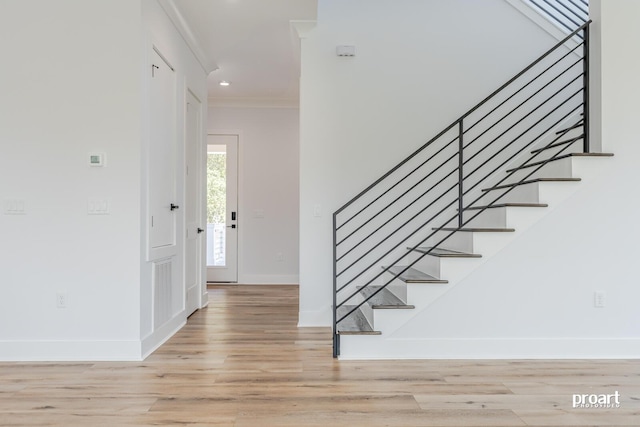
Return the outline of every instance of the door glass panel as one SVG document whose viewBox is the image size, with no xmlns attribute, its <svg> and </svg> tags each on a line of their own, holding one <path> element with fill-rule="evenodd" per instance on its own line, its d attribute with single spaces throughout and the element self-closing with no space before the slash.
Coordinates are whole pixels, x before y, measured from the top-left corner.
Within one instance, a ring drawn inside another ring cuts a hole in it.
<svg viewBox="0 0 640 427">
<path fill-rule="evenodd" d="M 227 170 L 226 166 L 227 154 L 225 145 L 208 145 L 207 162 L 207 260 L 207 266 L 216 267 L 226 267 L 226 201 L 227 197 L 226 180 Z"/>
</svg>

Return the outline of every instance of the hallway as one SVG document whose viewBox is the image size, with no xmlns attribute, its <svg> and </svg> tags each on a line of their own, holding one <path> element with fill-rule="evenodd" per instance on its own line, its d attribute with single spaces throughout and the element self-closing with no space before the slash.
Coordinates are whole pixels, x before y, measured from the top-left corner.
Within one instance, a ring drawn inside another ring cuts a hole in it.
<svg viewBox="0 0 640 427">
<path fill-rule="evenodd" d="M 193 315 L 186 326 L 144 362 L 56 363 L 0 363 L 0 424 L 4 426 L 141 426 L 145 425 L 236 426 L 561 426 L 637 426 L 640 415 L 640 361 L 507 361 L 455 361 L 435 360 L 407 361 L 337 361 L 331 358 L 331 331 L 327 328 L 297 328 L 298 294 L 296 286 L 238 286 L 209 287 L 210 305 Z M 621 407 L 617 409 L 572 409 L 572 394 L 606 394 L 620 392 Z"/>
</svg>

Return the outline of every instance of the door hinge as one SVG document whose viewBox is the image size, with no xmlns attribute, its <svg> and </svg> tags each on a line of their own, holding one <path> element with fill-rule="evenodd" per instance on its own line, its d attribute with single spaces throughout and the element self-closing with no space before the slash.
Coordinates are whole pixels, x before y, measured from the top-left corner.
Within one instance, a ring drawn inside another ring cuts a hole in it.
<svg viewBox="0 0 640 427">
<path fill-rule="evenodd" d="M 155 70 L 160 68 L 154 64 L 152 64 L 152 77 L 155 77 Z"/>
</svg>

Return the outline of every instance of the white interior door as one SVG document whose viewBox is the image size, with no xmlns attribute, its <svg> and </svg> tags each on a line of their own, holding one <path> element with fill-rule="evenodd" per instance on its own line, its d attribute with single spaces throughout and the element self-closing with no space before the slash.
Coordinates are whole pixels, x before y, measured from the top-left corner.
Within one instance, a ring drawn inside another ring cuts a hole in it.
<svg viewBox="0 0 640 427">
<path fill-rule="evenodd" d="M 207 281 L 236 283 L 238 279 L 238 183 L 238 135 L 208 135 L 207 146 L 207 242 Z"/>
<path fill-rule="evenodd" d="M 175 72 L 154 49 L 152 55 L 152 74 L 150 91 L 151 99 L 150 107 L 151 121 L 148 171 L 149 189 L 149 240 L 150 258 L 157 258 L 163 256 L 175 255 L 176 239 L 176 226 L 178 203 L 176 189 L 176 122 L 175 109 L 176 89 Z"/>
<path fill-rule="evenodd" d="M 202 272 L 201 257 L 204 238 L 204 222 L 200 218 L 201 196 L 201 173 L 199 165 L 198 156 L 201 147 L 200 138 L 201 127 L 200 123 L 201 109 L 201 102 L 189 91 L 186 106 L 185 135 L 185 223 L 186 227 L 185 246 L 185 306 L 188 316 L 200 307 L 200 297 L 203 293 L 204 282 Z"/>
</svg>

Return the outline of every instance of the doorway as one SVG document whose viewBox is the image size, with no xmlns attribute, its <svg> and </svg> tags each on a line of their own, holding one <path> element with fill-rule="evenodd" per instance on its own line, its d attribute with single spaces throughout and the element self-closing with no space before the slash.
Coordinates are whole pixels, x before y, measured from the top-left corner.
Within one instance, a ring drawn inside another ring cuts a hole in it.
<svg viewBox="0 0 640 427">
<path fill-rule="evenodd" d="M 202 216 L 201 212 L 202 204 L 202 194 L 201 168 L 198 155 L 202 146 L 201 131 L 201 101 L 189 90 L 187 94 L 185 129 L 185 223 L 186 230 L 185 251 L 185 306 L 188 316 L 201 306 L 201 301 L 204 291 L 202 287 L 202 238 Z"/>
<path fill-rule="evenodd" d="M 238 279 L 238 179 L 238 135 L 209 134 L 207 140 L 207 240 L 206 244 L 207 282 L 218 282 L 237 283 Z"/>
</svg>

